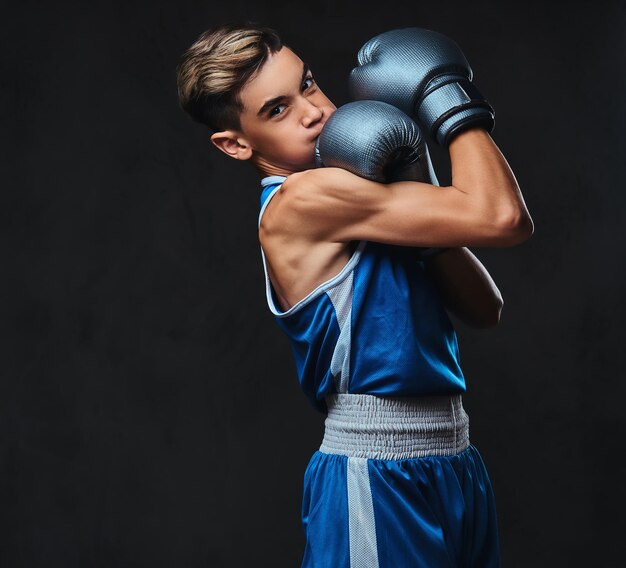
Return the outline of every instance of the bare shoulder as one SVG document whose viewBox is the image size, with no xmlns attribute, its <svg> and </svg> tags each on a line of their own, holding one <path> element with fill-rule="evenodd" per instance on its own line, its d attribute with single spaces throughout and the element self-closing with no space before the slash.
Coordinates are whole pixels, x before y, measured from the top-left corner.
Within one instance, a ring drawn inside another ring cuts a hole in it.
<svg viewBox="0 0 626 568">
<path fill-rule="evenodd" d="M 305 191 L 306 183 L 306 171 L 294 173 L 288 176 L 276 192 L 264 211 L 259 227 L 259 235 L 262 242 L 267 239 L 279 236 L 283 238 L 291 238 L 296 235 L 302 236 L 299 226 L 298 210 L 295 204 L 299 201 L 297 195 Z"/>
<path fill-rule="evenodd" d="M 285 310 L 294 305 L 322 283 L 338 274 L 347 263 L 357 243 L 332 242 L 324 238 L 315 219 L 307 218 L 299 204 L 298 193 L 307 194 L 307 189 L 311 189 L 310 182 L 307 178 L 307 172 L 298 172 L 288 176 L 269 203 L 261 219 L 259 230 L 259 238 L 265 254 L 267 270 L 282 309 Z"/>
<path fill-rule="evenodd" d="M 346 230 L 369 217 L 382 206 L 385 196 L 390 190 L 389 186 L 362 178 L 344 169 L 332 167 L 307 170 L 293 174 L 286 179 L 281 188 L 283 213 L 292 219 L 300 234 L 307 234 L 312 241 L 347 242 L 360 239 L 358 235 Z"/>
</svg>

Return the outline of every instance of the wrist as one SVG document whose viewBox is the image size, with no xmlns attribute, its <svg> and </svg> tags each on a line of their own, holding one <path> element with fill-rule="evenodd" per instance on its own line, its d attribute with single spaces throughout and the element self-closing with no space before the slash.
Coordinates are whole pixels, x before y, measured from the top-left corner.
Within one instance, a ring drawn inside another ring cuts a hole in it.
<svg viewBox="0 0 626 568">
<path fill-rule="evenodd" d="M 484 128 L 480 126 L 473 126 L 457 133 L 451 140 L 448 146 L 448 149 L 451 153 L 456 148 L 461 148 L 467 145 L 473 145 L 480 141 L 486 141 L 487 139 L 491 140 L 491 137 L 488 131 Z"/>
</svg>

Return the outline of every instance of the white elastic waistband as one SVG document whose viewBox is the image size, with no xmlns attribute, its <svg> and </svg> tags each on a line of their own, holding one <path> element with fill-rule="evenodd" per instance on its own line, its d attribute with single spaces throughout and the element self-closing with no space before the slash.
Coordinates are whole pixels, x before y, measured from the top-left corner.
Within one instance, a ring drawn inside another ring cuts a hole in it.
<svg viewBox="0 0 626 568">
<path fill-rule="evenodd" d="M 453 455 L 466 449 L 469 445 L 469 418 L 462 405 L 461 395 L 416 397 L 382 397 L 358 394 L 335 394 L 325 398 L 328 410 L 323 441 L 318 451 L 326 453 L 375 459 L 404 459 L 436 455 Z"/>
</svg>

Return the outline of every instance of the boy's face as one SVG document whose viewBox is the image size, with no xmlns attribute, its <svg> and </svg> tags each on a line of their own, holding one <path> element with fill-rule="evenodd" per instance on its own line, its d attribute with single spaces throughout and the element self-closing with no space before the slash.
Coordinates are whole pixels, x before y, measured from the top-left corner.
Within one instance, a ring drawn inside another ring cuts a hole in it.
<svg viewBox="0 0 626 568">
<path fill-rule="evenodd" d="M 234 158 L 245 160 L 250 159 L 262 175 L 286 175 L 315 167 L 314 154 L 315 143 L 325 122 L 336 109 L 335 105 L 327 98 L 312 78 L 312 74 L 297 55 L 284 45 L 281 50 L 269 56 L 258 74 L 244 86 L 240 94 L 245 110 L 240 114 L 241 129 L 217 133 L 210 137 L 215 145 Z"/>
</svg>

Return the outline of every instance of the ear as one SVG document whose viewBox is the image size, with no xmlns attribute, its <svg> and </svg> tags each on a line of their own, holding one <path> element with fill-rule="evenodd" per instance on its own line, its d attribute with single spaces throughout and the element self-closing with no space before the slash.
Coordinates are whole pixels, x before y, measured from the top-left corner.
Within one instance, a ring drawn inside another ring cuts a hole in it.
<svg viewBox="0 0 626 568">
<path fill-rule="evenodd" d="M 229 130 L 225 131 L 217 132 L 210 136 L 211 142 L 220 150 L 232 158 L 240 160 L 247 160 L 251 158 L 253 153 L 251 145 L 247 141 L 241 134 L 233 130 Z"/>
</svg>

